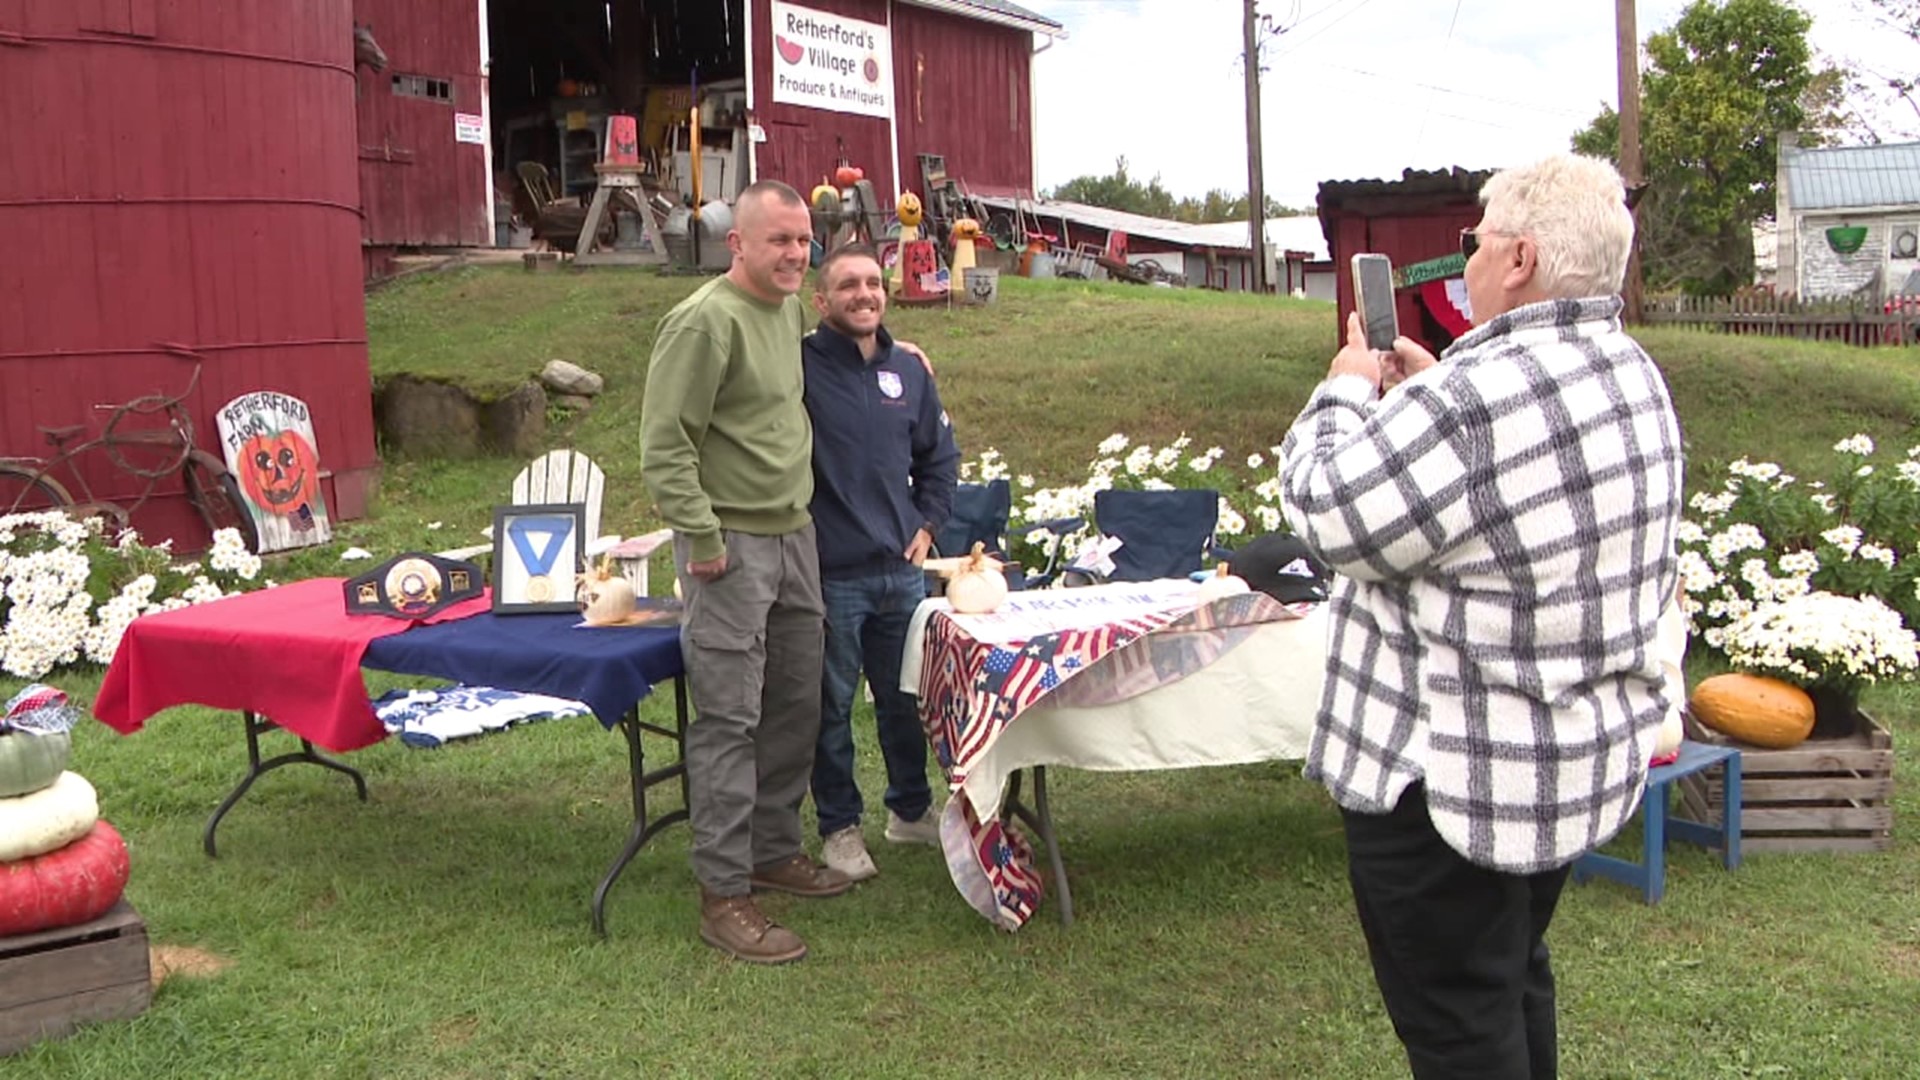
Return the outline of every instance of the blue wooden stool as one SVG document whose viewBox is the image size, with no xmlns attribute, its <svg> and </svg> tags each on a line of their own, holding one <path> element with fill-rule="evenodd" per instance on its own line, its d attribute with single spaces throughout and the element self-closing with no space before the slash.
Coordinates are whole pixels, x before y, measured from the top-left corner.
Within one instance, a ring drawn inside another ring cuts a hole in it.
<svg viewBox="0 0 1920 1080">
<path fill-rule="evenodd" d="M 1726 869 L 1733 870 L 1740 864 L 1741 806 L 1741 755 L 1738 749 L 1689 741 L 1683 742 L 1677 761 L 1650 769 L 1641 809 L 1644 851 L 1641 864 L 1594 852 L 1580 857 L 1573 865 L 1573 879 L 1579 883 L 1597 875 L 1641 889 L 1648 904 L 1659 903 L 1665 892 L 1665 850 L 1669 837 L 1722 850 Z M 1723 768 L 1724 784 L 1722 819 L 1718 827 L 1682 818 L 1669 818 L 1668 808 L 1671 785 L 1679 778 L 1717 766 Z"/>
</svg>

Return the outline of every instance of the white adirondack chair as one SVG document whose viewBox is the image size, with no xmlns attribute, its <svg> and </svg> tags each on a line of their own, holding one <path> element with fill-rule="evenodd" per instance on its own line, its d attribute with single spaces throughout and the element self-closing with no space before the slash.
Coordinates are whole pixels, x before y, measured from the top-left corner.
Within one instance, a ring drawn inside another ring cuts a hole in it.
<svg viewBox="0 0 1920 1080">
<path fill-rule="evenodd" d="M 531 505 L 547 503 L 581 503 L 585 505 L 585 543 L 590 553 L 599 535 L 606 474 L 590 458 L 576 450 L 554 450 L 533 461 L 518 474 L 512 484 L 510 502 L 515 505 Z"/>
<path fill-rule="evenodd" d="M 586 455 L 576 450 L 562 449 L 549 452 L 527 464 L 512 482 L 509 502 L 514 505 L 532 505 L 552 503 L 582 503 L 585 507 L 585 542 L 587 555 L 596 555 L 620 539 L 616 536 L 607 538 L 607 543 L 601 544 L 600 529 L 605 477 L 603 470 Z M 489 543 L 439 552 L 444 558 L 469 559 L 491 552 L 494 545 Z M 482 531 L 491 538 L 491 526 Z"/>
</svg>

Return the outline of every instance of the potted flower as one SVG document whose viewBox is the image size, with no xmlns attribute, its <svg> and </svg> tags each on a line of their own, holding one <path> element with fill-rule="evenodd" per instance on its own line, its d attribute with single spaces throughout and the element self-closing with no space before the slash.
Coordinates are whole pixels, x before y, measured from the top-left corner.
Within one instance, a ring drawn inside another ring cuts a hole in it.
<svg viewBox="0 0 1920 1080">
<path fill-rule="evenodd" d="M 1690 514 L 1679 528 L 1680 567 L 1691 631 L 1710 649 L 1724 653 L 1726 629 L 1760 605 L 1821 591 L 1847 597 L 1874 597 L 1899 614 L 1909 628 L 1920 627 L 1920 558 L 1911 553 L 1920 552 L 1920 446 L 1893 463 L 1876 460 L 1873 440 L 1858 434 L 1835 445 L 1835 462 L 1824 478 L 1799 478 L 1770 463 L 1740 459 L 1729 465 L 1722 491 L 1697 493 L 1689 500 Z"/>
<path fill-rule="evenodd" d="M 1858 696 L 1864 686 L 1885 679 L 1910 678 L 1920 666 L 1920 643 L 1895 612 L 1875 597 L 1851 597 L 1820 591 L 1761 602 L 1726 627 L 1721 640 L 1728 659 L 1736 669 L 1787 681 L 1807 691 L 1816 705 L 1813 738 L 1851 735 L 1858 728 Z"/>
</svg>

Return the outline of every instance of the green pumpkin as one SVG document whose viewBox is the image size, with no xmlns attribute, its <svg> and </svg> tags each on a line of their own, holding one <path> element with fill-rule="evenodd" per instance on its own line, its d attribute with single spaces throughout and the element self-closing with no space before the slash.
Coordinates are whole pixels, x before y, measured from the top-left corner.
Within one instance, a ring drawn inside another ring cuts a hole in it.
<svg viewBox="0 0 1920 1080">
<path fill-rule="evenodd" d="M 65 769 L 70 753 L 70 737 L 68 733 L 36 734 L 17 731 L 0 735 L 0 797 L 13 797 L 38 791 L 51 785 Z"/>
</svg>

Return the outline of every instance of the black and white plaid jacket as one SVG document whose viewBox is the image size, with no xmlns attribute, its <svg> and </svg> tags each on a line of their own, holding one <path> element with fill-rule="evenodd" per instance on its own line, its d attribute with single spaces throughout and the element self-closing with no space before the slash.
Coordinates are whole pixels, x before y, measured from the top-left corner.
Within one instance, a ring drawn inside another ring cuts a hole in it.
<svg viewBox="0 0 1920 1080">
<path fill-rule="evenodd" d="M 1671 696 L 1654 648 L 1658 618 L 1676 583 L 1675 532 L 1682 506 L 1682 446 L 1677 420 L 1662 373 L 1621 327 L 1616 297 L 1526 305 L 1477 327 L 1447 350 L 1442 361 L 1376 401 L 1374 388 L 1359 377 L 1332 378 L 1316 390 L 1284 441 L 1281 469 L 1286 520 L 1341 575 L 1330 605 L 1327 675 L 1305 770 L 1349 810 L 1377 813 L 1393 808 L 1406 786 L 1424 777 L 1432 820 L 1442 838 L 1476 864 L 1524 874 L 1564 864 L 1610 838 L 1631 816 L 1644 786 L 1652 743 Z"/>
</svg>

